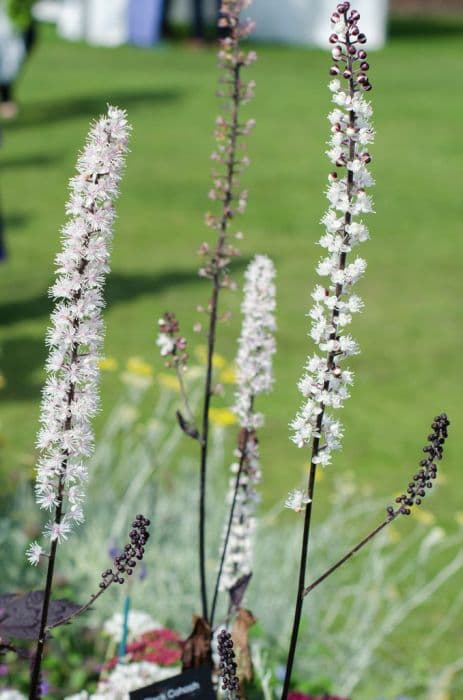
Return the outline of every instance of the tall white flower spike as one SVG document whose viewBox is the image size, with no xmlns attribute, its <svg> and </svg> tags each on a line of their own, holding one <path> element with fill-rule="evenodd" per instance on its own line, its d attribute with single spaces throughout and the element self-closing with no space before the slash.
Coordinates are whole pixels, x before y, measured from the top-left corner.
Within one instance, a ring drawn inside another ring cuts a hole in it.
<svg viewBox="0 0 463 700">
<path fill-rule="evenodd" d="M 227 544 L 220 581 L 220 590 L 229 590 L 239 578 L 252 572 L 253 560 L 253 544 L 255 529 L 255 508 L 259 499 L 255 488 L 261 478 L 259 451 L 256 429 L 263 424 L 263 416 L 255 411 L 254 400 L 260 394 L 271 390 L 273 382 L 272 359 L 276 349 L 274 334 L 276 329 L 275 312 L 275 269 L 273 263 L 267 256 L 257 255 L 250 264 L 245 272 L 244 297 L 242 308 L 243 320 L 237 356 L 237 388 L 234 408 L 242 429 L 238 439 L 237 460 L 231 467 L 228 502 L 232 507 L 232 517 L 226 526 L 224 540 Z"/>
<path fill-rule="evenodd" d="M 108 112 L 91 127 L 84 150 L 77 161 L 77 175 L 70 180 L 70 196 L 65 210 L 70 218 L 62 230 L 63 249 L 56 257 L 57 279 L 49 291 L 55 302 L 47 337 L 49 355 L 46 366 L 48 374 L 44 388 L 37 445 L 41 453 L 37 466 L 36 499 L 41 508 L 54 513 L 43 533 L 52 541 L 66 540 L 74 523 L 82 522 L 87 472 L 84 461 L 93 450 L 93 437 L 90 420 L 98 410 L 98 365 L 104 330 L 101 314 L 104 304 L 102 291 L 106 274 L 109 270 L 109 258 L 115 212 L 113 206 L 122 172 L 130 129 L 125 112 L 110 106 Z M 39 544 L 34 543 L 29 549 L 28 560 L 35 565 L 41 555 Z"/>
<path fill-rule="evenodd" d="M 367 40 L 357 27 L 359 15 L 354 9 L 349 12 L 349 3 L 341 3 L 332 16 L 333 33 L 329 40 L 334 45 L 332 55 L 335 62 L 330 71 L 333 78 L 329 85 L 335 106 L 328 118 L 332 129 L 327 155 L 337 169 L 329 175 L 327 194 L 329 208 L 322 220 L 326 230 L 318 243 L 328 252 L 318 263 L 317 272 L 324 280 L 323 284 L 317 285 L 312 294 L 314 304 L 309 314 L 311 321 L 310 335 L 321 351 L 309 357 L 298 387 L 305 400 L 291 425 L 293 441 L 300 447 L 310 447 L 312 451 L 312 464 L 330 465 L 332 451 L 340 449 L 343 430 L 341 423 L 327 410 L 341 408 L 345 399 L 349 397 L 349 388 L 353 381 L 353 373 L 342 365 L 346 358 L 359 352 L 358 344 L 346 331 L 353 315 L 362 309 L 363 303 L 357 295 L 352 293 L 352 287 L 365 273 L 366 263 L 362 257 L 347 260 L 356 245 L 370 238 L 362 216 L 373 211 L 372 201 L 366 189 L 375 183 L 367 167 L 371 159 L 367 146 L 373 142 L 374 132 L 370 122 L 372 108 L 361 93 L 372 89 L 366 74 L 369 68 L 366 52 L 360 47 Z"/>
</svg>

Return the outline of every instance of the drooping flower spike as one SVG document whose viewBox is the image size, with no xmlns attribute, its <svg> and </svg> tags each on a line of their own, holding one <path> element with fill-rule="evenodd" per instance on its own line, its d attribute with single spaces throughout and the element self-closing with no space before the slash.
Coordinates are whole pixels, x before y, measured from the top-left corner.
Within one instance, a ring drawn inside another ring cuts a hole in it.
<svg viewBox="0 0 463 700">
<path fill-rule="evenodd" d="M 292 439 L 299 447 L 312 446 L 312 464 L 330 465 L 332 451 L 340 449 L 343 430 L 341 422 L 326 410 L 338 409 L 349 396 L 349 388 L 353 381 L 353 373 L 342 364 L 346 358 L 359 352 L 357 343 L 346 330 L 354 313 L 360 312 L 364 304 L 357 294 L 352 293 L 352 288 L 365 272 L 367 262 L 361 257 L 348 259 L 356 246 L 370 237 L 362 216 L 373 211 L 373 203 L 366 189 L 375 183 L 368 169 L 371 158 L 368 148 L 375 136 L 370 121 L 373 109 L 362 94 L 372 88 L 367 76 L 368 66 L 366 53 L 361 47 L 367 39 L 358 29 L 359 14 L 346 2 L 338 5 L 331 18 L 333 30 L 330 40 L 334 45 L 332 52 L 334 64 L 329 71 L 334 78 L 329 85 L 336 107 L 328 117 L 331 127 L 328 156 L 335 168 L 329 175 L 327 193 L 329 208 L 322 220 L 326 230 L 318 243 L 328 252 L 318 263 L 317 272 L 323 279 L 323 283 L 316 285 L 312 295 L 314 304 L 309 314 L 312 322 L 310 333 L 320 352 L 309 357 L 299 385 L 304 401 L 292 425 Z"/>
</svg>

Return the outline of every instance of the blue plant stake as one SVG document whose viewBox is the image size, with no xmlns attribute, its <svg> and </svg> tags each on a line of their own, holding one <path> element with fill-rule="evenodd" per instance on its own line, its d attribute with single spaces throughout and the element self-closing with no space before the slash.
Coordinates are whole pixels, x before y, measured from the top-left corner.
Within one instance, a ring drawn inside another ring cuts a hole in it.
<svg viewBox="0 0 463 700">
<path fill-rule="evenodd" d="M 128 634 L 128 623 L 130 607 L 130 596 L 128 595 L 124 599 L 123 619 L 121 639 L 119 645 L 118 656 L 120 662 L 126 654 L 126 650 Z"/>
</svg>

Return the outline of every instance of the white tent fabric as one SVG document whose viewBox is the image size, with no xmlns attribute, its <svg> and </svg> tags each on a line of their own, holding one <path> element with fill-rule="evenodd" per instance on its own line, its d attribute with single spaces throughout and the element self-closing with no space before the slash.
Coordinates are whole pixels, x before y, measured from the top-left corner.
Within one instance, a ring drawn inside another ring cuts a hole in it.
<svg viewBox="0 0 463 700">
<path fill-rule="evenodd" d="M 4 0 L 0 0 L 0 83 L 9 83 L 13 81 L 18 73 L 25 54 L 25 49 L 24 42 L 21 35 L 15 29 L 8 17 Z"/>
<path fill-rule="evenodd" d="M 71 41 L 76 41 L 84 38 L 85 32 L 85 6 L 82 0 L 62 0 L 62 5 L 57 15 L 57 26 L 59 34 L 64 38 Z"/>
<path fill-rule="evenodd" d="M 86 33 L 86 38 L 89 43 L 101 46 L 116 46 L 125 43 L 128 39 L 128 0 L 92 0 L 87 4 Z"/>
<path fill-rule="evenodd" d="M 256 28 L 252 36 L 257 39 L 316 46 L 324 48 L 328 46 L 328 38 L 331 32 L 330 25 L 330 16 L 336 6 L 335 0 L 263 0 L 254 0 L 253 4 L 246 10 L 246 14 L 253 18 L 256 22 Z M 355 0 L 353 5 L 361 13 L 361 29 L 367 35 L 369 48 L 380 48 L 385 43 L 388 5 L 388 0 Z"/>
<path fill-rule="evenodd" d="M 256 20 L 256 28 L 252 38 L 257 39 L 323 47 L 328 47 L 328 37 L 331 32 L 329 18 L 336 5 L 336 0 L 256 0 L 244 13 Z M 62 36 L 69 39 L 87 39 L 90 43 L 106 46 L 115 46 L 128 40 L 128 0 L 62 0 L 58 27 Z M 355 0 L 354 4 L 360 13 L 362 31 L 367 35 L 369 48 L 381 48 L 385 43 L 388 7 L 388 0 Z M 191 21 L 191 0 L 173 0 L 171 9 L 174 21 Z M 213 20 L 215 9 L 215 0 L 206 0 L 205 4 L 206 14 L 209 20 Z"/>
<path fill-rule="evenodd" d="M 115 46 L 125 43 L 128 39 L 128 0 L 62 0 L 57 23 L 59 33 L 64 38 L 70 40 L 79 40 L 84 39 L 92 44 L 102 46 Z"/>
</svg>

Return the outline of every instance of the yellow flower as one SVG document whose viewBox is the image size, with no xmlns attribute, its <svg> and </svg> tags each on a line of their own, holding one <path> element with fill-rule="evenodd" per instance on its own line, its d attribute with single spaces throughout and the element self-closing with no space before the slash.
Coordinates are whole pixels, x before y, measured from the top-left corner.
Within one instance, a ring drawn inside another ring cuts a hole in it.
<svg viewBox="0 0 463 700">
<path fill-rule="evenodd" d="M 436 519 L 433 513 L 418 508 L 413 509 L 413 514 L 416 520 L 421 523 L 427 525 L 435 524 L 434 523 Z"/>
<path fill-rule="evenodd" d="M 208 351 L 206 345 L 200 345 L 196 346 L 194 352 L 197 358 L 201 363 L 206 364 L 207 360 Z M 214 368 L 218 369 L 222 369 L 227 365 L 227 361 L 221 354 L 214 353 L 212 363 Z"/>
<path fill-rule="evenodd" d="M 455 513 L 455 516 L 454 516 L 457 523 L 459 525 L 462 527 L 463 527 L 463 511 L 459 511 Z"/>
<path fill-rule="evenodd" d="M 118 364 L 117 360 L 113 357 L 104 357 L 99 360 L 99 366 L 102 371 L 114 371 L 118 368 Z"/>
<path fill-rule="evenodd" d="M 237 420 L 236 416 L 230 409 L 226 408 L 216 408 L 212 407 L 209 411 L 209 416 L 212 423 L 217 426 L 224 427 L 230 426 L 236 424 Z"/>
<path fill-rule="evenodd" d="M 153 373 L 153 369 L 151 365 L 145 362 L 142 358 L 136 357 L 130 357 L 127 362 L 127 367 L 128 371 L 134 374 L 144 377 L 150 377 Z"/>
<path fill-rule="evenodd" d="M 153 380 L 152 376 L 144 376 L 140 374 L 136 374 L 128 371 L 121 374 L 121 380 L 126 384 L 136 389 L 145 390 L 152 384 Z"/>
<path fill-rule="evenodd" d="M 179 387 L 179 383 L 177 378 L 175 375 L 167 373 L 159 373 L 157 376 L 157 380 L 160 385 L 173 391 L 180 391 Z"/>
<path fill-rule="evenodd" d="M 0 390 L 4 388 L 5 388 L 6 384 L 6 380 L 3 374 L 0 371 Z"/>
<path fill-rule="evenodd" d="M 223 384 L 236 384 L 236 372 L 233 366 L 229 366 L 224 368 L 221 372 L 219 376 L 219 381 Z"/>
</svg>

